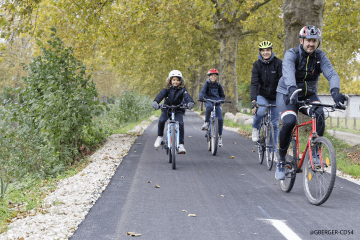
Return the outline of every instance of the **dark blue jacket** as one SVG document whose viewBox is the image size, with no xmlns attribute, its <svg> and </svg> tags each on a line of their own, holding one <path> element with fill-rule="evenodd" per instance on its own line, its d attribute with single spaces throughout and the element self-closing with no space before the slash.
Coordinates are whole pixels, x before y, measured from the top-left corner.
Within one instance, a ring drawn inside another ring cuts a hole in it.
<svg viewBox="0 0 360 240">
<path fill-rule="evenodd" d="M 225 94 L 221 84 L 217 81 L 216 81 L 213 83 L 212 84 L 208 78 L 199 94 L 199 99 L 205 98 L 215 100 L 225 100 Z"/>
<path fill-rule="evenodd" d="M 164 104 L 169 105 L 177 105 L 181 104 L 184 99 L 184 101 L 185 103 L 194 102 L 190 95 L 188 93 L 186 88 L 180 88 L 172 86 L 168 89 L 164 88 L 156 97 L 154 100 L 155 101 L 158 103 L 160 103 L 164 98 Z"/>
</svg>

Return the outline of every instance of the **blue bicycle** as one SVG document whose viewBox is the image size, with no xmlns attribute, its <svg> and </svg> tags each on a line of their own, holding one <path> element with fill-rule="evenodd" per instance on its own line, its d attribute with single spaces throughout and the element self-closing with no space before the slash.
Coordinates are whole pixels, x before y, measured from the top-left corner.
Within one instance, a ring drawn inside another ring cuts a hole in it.
<svg viewBox="0 0 360 240">
<path fill-rule="evenodd" d="M 212 155 L 216 155 L 217 151 L 219 134 L 218 129 L 218 118 L 216 115 L 216 106 L 217 104 L 226 103 L 231 103 L 231 101 L 219 100 L 215 100 L 203 98 L 198 101 L 204 102 L 208 101 L 212 103 L 213 107 L 211 114 L 209 125 L 205 136 L 207 139 L 208 146 L 208 150 L 212 152 Z"/>
<path fill-rule="evenodd" d="M 178 110 L 182 109 L 186 109 L 188 108 L 185 104 L 181 104 L 176 106 L 169 106 L 164 104 L 160 104 L 161 109 L 166 109 L 171 113 L 171 117 L 167 120 L 166 125 L 166 137 L 164 142 L 162 142 L 162 146 L 166 149 L 166 154 L 168 155 L 168 159 L 169 163 L 172 163 L 172 169 L 176 170 L 176 157 L 175 157 L 178 152 L 179 146 L 179 140 L 180 134 L 179 125 L 178 121 L 175 120 L 175 114 Z M 180 154 L 185 154 L 185 152 L 181 152 Z"/>
</svg>

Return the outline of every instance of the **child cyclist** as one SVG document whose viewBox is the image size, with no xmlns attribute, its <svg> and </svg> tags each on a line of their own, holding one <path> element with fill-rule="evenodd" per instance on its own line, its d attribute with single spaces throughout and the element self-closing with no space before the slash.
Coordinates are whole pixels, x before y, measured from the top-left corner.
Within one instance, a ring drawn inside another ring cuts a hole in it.
<svg viewBox="0 0 360 240">
<path fill-rule="evenodd" d="M 190 110 L 194 105 L 194 101 L 188 93 L 185 87 L 185 81 L 183 77 L 181 72 L 177 70 L 172 70 L 169 74 L 169 76 L 166 80 L 166 84 L 164 89 L 157 95 L 153 102 L 152 106 L 155 110 L 159 110 L 159 103 L 165 98 L 164 105 L 179 105 L 184 101 Z M 163 140 L 163 136 L 165 123 L 171 116 L 166 109 L 162 109 L 162 112 L 158 124 L 158 136 L 153 147 L 157 148 L 160 146 Z M 180 133 L 179 146 L 179 152 L 186 152 L 184 145 L 184 127 L 183 116 L 186 110 L 183 109 L 179 109 L 175 114 L 175 120 L 179 122 Z"/>
<path fill-rule="evenodd" d="M 217 80 L 219 74 L 218 70 L 214 69 L 210 69 L 207 74 L 210 77 L 206 81 L 202 89 L 199 94 L 199 99 L 201 100 L 204 98 L 214 100 L 225 100 L 225 95 L 222 86 Z M 218 118 L 219 130 L 219 139 L 218 143 L 219 147 L 223 147 L 222 141 L 223 119 L 222 113 L 221 104 L 217 104 L 216 107 L 216 114 Z M 202 127 L 200 128 L 203 130 L 207 130 L 209 126 L 210 116 L 212 109 L 213 111 L 213 106 L 211 102 L 207 101 L 205 102 L 206 112 L 205 117 L 205 121 Z"/>
</svg>

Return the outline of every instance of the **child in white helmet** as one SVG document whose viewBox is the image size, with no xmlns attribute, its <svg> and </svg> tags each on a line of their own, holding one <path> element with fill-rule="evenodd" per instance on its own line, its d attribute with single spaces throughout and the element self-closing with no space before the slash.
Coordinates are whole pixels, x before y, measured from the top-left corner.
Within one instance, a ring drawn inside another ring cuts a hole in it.
<svg viewBox="0 0 360 240">
<path fill-rule="evenodd" d="M 162 90 L 156 97 L 152 105 L 155 110 L 159 110 L 159 104 L 164 98 L 164 104 L 169 105 L 177 105 L 181 104 L 183 100 L 187 105 L 188 109 L 191 109 L 194 105 L 194 101 L 188 93 L 185 87 L 185 81 L 183 77 L 181 72 L 177 70 L 172 70 L 169 74 L 169 76 L 166 80 L 166 85 Z M 160 146 L 163 140 L 164 127 L 165 123 L 171 116 L 166 110 L 162 110 L 162 113 L 159 119 L 158 126 L 158 136 L 153 147 L 157 148 Z M 175 120 L 179 122 L 180 133 L 179 140 L 179 152 L 186 152 L 184 145 L 184 126 L 183 117 L 185 110 L 183 109 L 176 112 L 175 116 Z"/>
</svg>

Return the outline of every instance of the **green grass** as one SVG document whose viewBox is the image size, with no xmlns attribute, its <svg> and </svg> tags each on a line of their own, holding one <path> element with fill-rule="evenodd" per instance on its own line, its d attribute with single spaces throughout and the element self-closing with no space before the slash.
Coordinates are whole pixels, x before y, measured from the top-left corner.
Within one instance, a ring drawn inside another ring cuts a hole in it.
<svg viewBox="0 0 360 240">
<path fill-rule="evenodd" d="M 332 118 L 332 124 L 330 124 L 330 118 L 327 118 L 326 121 L 326 125 L 327 129 L 331 129 L 341 131 L 349 132 L 353 133 L 360 134 L 360 119 L 356 118 L 358 119 L 351 118 L 347 120 L 347 124 L 345 123 L 345 119 L 339 119 L 339 125 L 337 122 L 337 118 Z M 356 126 L 354 129 L 354 121 L 356 121 Z"/>
</svg>

